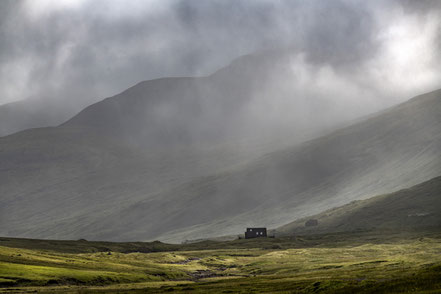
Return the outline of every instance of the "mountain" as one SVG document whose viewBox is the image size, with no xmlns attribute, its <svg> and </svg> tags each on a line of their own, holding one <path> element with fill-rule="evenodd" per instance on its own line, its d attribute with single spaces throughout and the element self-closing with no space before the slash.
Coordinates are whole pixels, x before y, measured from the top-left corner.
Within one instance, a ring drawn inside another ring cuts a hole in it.
<svg viewBox="0 0 441 294">
<path fill-rule="evenodd" d="M 8 103 L 9 104 L 0 105 L 0 137 L 14 133 L 25 129 L 39 127 L 54 126 L 69 118 L 74 113 L 67 113 L 63 108 L 61 104 L 56 101 L 51 101 L 51 103 L 42 103 L 42 101 L 29 99 L 30 100 L 26 100 Z"/>
<path fill-rule="evenodd" d="M 301 219 L 285 225 L 276 230 L 278 235 L 285 235 L 315 233 L 346 232 L 360 230 L 383 229 L 391 229 L 400 230 L 405 229 L 435 227 L 441 228 L 441 177 L 437 177 L 420 184 L 392 193 L 374 197 L 364 200 L 354 201 L 350 203 L 307 218 Z M 318 220 L 318 226 L 305 226 L 305 222 L 310 219 L 314 219 Z"/>
<path fill-rule="evenodd" d="M 327 135 L 281 151 L 268 154 L 242 168 L 202 178 L 172 189 L 157 194 L 155 198 L 149 198 L 114 214 L 105 222 L 111 224 L 112 231 L 118 231 L 123 238 L 141 238 L 149 235 L 162 240 L 173 241 L 228 234 L 236 234 L 248 226 L 261 226 L 276 227 L 289 222 L 354 200 L 367 198 L 372 195 L 385 193 L 412 186 L 441 174 L 441 118 L 439 114 L 441 110 L 441 89 L 414 98 L 404 103 L 384 111 L 365 120 Z M 99 227 L 103 237 L 111 237 L 104 227 Z M 161 219 L 160 226 L 155 223 L 155 219 Z M 133 228 L 130 232 L 122 230 L 127 227 Z"/>
<path fill-rule="evenodd" d="M 285 62 L 277 56 L 265 54 L 243 57 L 208 77 L 194 78 L 166 78 L 142 82 L 123 92 L 88 107 L 60 126 L 30 129 L 0 138 L 0 234 L 11 236 L 25 236 L 63 238 L 75 238 L 85 235 L 89 238 L 101 238 L 100 233 L 90 228 L 96 223 L 101 225 L 105 218 L 140 201 L 154 197 L 161 192 L 205 176 L 234 168 L 263 154 L 317 135 L 342 124 L 346 118 L 342 118 L 331 123 L 326 121 L 306 127 L 307 119 L 303 117 L 295 118 L 294 127 L 286 126 L 283 130 L 271 122 L 273 118 L 265 119 L 254 107 L 275 84 L 271 82 L 273 71 L 282 72 Z M 314 104 L 301 107 L 307 112 L 312 112 Z M 119 235 L 115 232 L 105 238 L 118 239 Z"/>
<path fill-rule="evenodd" d="M 87 105 L 85 101 L 77 101 L 74 103 L 61 99 L 52 98 L 31 98 L 27 99 L 0 105 L 0 137 L 8 135 L 31 128 L 39 128 L 43 127 L 56 126 L 70 118 L 77 113 Z"/>
<path fill-rule="evenodd" d="M 307 91 L 296 91 L 292 88 L 300 79 L 291 67 L 291 54 L 270 51 L 258 54 L 244 56 L 234 61 L 228 66 L 206 77 L 182 77 L 164 78 L 142 82 L 117 95 L 110 97 L 88 107 L 59 127 L 65 128 L 80 127 L 92 128 L 102 133 L 119 138 L 127 144 L 152 148 L 175 148 L 175 146 L 190 146 L 194 147 L 219 145 L 228 142 L 235 142 L 255 140 L 259 143 L 275 145 L 275 141 L 281 141 L 291 145 L 333 129 L 362 114 L 367 114 L 369 110 L 340 113 L 337 109 L 352 106 L 345 100 L 332 98 L 327 95 L 312 94 Z M 314 118 L 316 112 L 325 110 L 319 120 Z M 278 146 L 270 148 L 276 150 Z"/>
<path fill-rule="evenodd" d="M 240 59 L 210 76 L 198 78 L 167 78 L 143 82 L 121 93 L 90 106 L 59 127 L 26 130 L 0 139 L 0 234 L 8 236 L 63 239 L 140 240 L 158 239 L 172 241 L 239 233 L 249 224 L 276 227 L 298 218 L 316 213 L 351 201 L 413 185 L 440 174 L 441 136 L 440 91 L 425 94 L 352 125 L 330 132 L 358 115 L 353 114 L 341 115 L 345 102 L 332 98 L 333 106 L 324 111 L 321 106 L 330 97 L 293 97 L 294 105 L 285 108 L 293 113 L 287 120 L 275 121 L 266 108 L 265 101 L 282 101 L 290 91 L 272 91 L 281 87 L 279 78 L 285 75 L 285 57 L 263 58 L 259 54 Z M 298 143 L 327 132 L 331 133 L 303 143 Z"/>
</svg>

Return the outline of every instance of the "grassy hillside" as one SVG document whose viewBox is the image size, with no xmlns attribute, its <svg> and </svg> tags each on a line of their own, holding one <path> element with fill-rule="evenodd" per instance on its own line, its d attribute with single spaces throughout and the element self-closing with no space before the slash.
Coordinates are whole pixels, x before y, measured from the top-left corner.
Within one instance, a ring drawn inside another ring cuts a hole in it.
<svg viewBox="0 0 441 294">
<path fill-rule="evenodd" d="M 319 233 L 345 231 L 389 229 L 404 230 L 411 228 L 424 228 L 428 227 L 441 228 L 441 176 L 430 180 L 407 189 L 401 190 L 393 193 L 378 196 L 364 200 L 354 201 L 346 205 L 332 209 L 310 217 L 297 220 L 281 227 L 276 230 L 276 235 L 286 235 L 312 233 Z M 318 226 L 304 226 L 309 219 L 313 219 L 318 220 Z"/>
<path fill-rule="evenodd" d="M 213 248 L 206 243 L 181 245 L 171 245 L 156 243 L 120 243 L 77 241 L 58 241 L 0 238 L 0 293 L 52 292 L 63 293 L 81 292 L 86 293 L 163 293 L 173 291 L 180 293 L 284 293 L 292 292 L 311 293 L 323 292 L 330 293 L 435 293 L 441 289 L 440 255 L 441 237 L 438 231 L 398 233 L 366 233 L 306 236 L 293 239 L 287 238 L 248 240 L 239 240 L 232 242 L 213 242 Z M 158 246 L 156 252 L 135 250 L 154 246 Z M 272 247 L 263 246 L 272 242 Z"/>
</svg>

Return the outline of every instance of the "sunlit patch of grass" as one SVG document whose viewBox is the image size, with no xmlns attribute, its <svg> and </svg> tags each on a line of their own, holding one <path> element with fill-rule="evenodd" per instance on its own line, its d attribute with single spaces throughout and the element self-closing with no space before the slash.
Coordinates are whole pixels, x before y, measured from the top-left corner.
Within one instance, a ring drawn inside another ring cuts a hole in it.
<svg viewBox="0 0 441 294">
<path fill-rule="evenodd" d="M 0 275 L 12 280 L 21 281 L 25 284 L 35 284 L 39 285 L 50 284 L 62 284 L 66 283 L 79 284 L 106 284 L 118 282 L 136 282 L 148 279 L 153 280 L 158 279 L 152 276 L 142 275 L 138 273 L 122 273 L 100 270 L 73 269 L 69 268 L 42 266 L 28 265 L 8 263 L 0 263 Z"/>
</svg>

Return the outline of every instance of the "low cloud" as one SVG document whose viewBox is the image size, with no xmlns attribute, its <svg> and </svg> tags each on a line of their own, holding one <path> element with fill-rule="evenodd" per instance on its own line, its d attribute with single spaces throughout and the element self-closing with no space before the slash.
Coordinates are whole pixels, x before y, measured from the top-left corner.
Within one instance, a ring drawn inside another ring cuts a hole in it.
<svg viewBox="0 0 441 294">
<path fill-rule="evenodd" d="M 319 84 L 323 91 L 335 91 L 364 103 L 367 99 L 355 98 L 376 95 L 385 99 L 378 108 L 392 104 L 415 95 L 441 86 L 440 1 L 318 1 L 252 1 L 248 0 L 178 1 L 106 1 L 6 1 L 0 3 L 0 104 L 25 99 L 39 99 L 43 102 L 59 100 L 68 108 L 77 109 L 117 93 L 140 81 L 167 76 L 195 76 L 208 75 L 242 55 L 275 48 L 290 48 L 297 61 L 297 73 L 311 82 L 295 85 L 305 89 Z M 318 75 L 319 81 L 314 81 L 313 75 Z"/>
</svg>

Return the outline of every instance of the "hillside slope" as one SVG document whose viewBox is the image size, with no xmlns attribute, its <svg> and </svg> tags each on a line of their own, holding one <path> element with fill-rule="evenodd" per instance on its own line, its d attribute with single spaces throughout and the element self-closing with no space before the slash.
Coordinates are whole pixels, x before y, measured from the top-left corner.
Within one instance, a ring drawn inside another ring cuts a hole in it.
<svg viewBox="0 0 441 294">
<path fill-rule="evenodd" d="M 326 120 L 320 120 L 307 131 L 302 123 L 291 129 L 291 123 L 282 131 L 271 125 L 260 128 L 259 119 L 247 115 L 256 90 L 268 76 L 265 63 L 258 63 L 251 57 L 254 68 L 235 63 L 207 78 L 171 78 L 144 82 L 122 93 L 87 108 L 62 126 L 29 130 L 0 138 L 0 235 L 43 238 L 106 240 L 140 240 L 157 239 L 173 241 L 240 233 L 244 227 L 254 225 L 276 227 L 298 218 L 352 201 L 410 186 L 441 174 L 441 90 L 422 95 L 353 125 L 299 145 L 292 144 L 330 128 Z M 258 156 L 286 145 L 265 134 L 273 130 L 293 146 L 264 156 Z M 299 110 L 314 113 L 312 104 L 305 108 Z M 316 115 L 323 114 L 316 108 Z"/>
<path fill-rule="evenodd" d="M 99 238 L 95 224 L 104 225 L 105 218 L 142 200 L 150 199 L 162 191 L 168 190 L 205 175 L 219 173 L 253 160 L 263 154 L 319 134 L 342 123 L 344 118 L 332 125 L 325 121 L 305 127 L 306 118 L 297 119 L 296 127 L 287 126 L 283 130 L 250 114 L 254 99 L 274 99 L 264 95 L 273 85 L 270 78 L 272 72 L 282 70 L 284 62 L 275 62 L 275 57 L 247 56 L 208 77 L 198 78 L 167 78 L 143 82 L 119 94 L 88 107 L 61 126 L 27 130 L 0 138 L 0 234 L 10 236 L 66 238 L 79 238 L 85 235 L 89 238 Z M 120 238 L 115 230 L 110 236 L 114 239 Z"/>
<path fill-rule="evenodd" d="M 383 229 L 394 229 L 398 230 L 407 229 L 429 227 L 434 227 L 441 228 L 441 177 L 437 177 L 423 183 L 392 193 L 374 197 L 364 200 L 354 201 L 346 205 L 329 210 L 319 214 L 292 222 L 277 229 L 277 235 L 286 235 L 312 233 L 348 232 L 358 230 Z M 318 220 L 318 226 L 305 226 L 305 222 L 310 219 L 314 219 Z"/>
<path fill-rule="evenodd" d="M 162 194 L 158 198 L 176 199 L 173 201 L 192 204 L 184 210 L 174 210 L 172 205 L 163 208 L 171 217 L 166 219 L 171 223 L 179 223 L 181 227 L 189 223 L 192 227 L 174 231 L 159 237 L 169 241 L 180 239 L 194 239 L 204 236 L 227 234 L 236 234 L 248 226 L 259 226 L 276 227 L 293 220 L 359 199 L 364 199 L 377 194 L 388 193 L 417 184 L 441 174 L 441 91 L 440 90 L 419 96 L 359 123 L 284 151 L 269 154 L 246 168 L 235 172 L 197 181 L 181 189 Z M 135 211 L 148 211 L 149 207 L 154 207 L 153 203 L 147 202 L 136 205 Z M 148 214 L 139 216 L 139 221 L 148 218 Z"/>
<path fill-rule="evenodd" d="M 293 67 L 291 54 L 284 51 L 267 51 L 256 54 L 243 56 L 234 61 L 229 65 L 206 77 L 171 77 L 141 82 L 121 93 L 89 106 L 59 127 L 64 128 L 92 128 L 102 133 L 119 138 L 128 144 L 150 148 L 175 148 L 175 146 L 210 146 L 246 140 L 261 144 L 273 145 L 268 151 L 273 151 L 280 147 L 279 141 L 287 145 L 301 142 L 342 126 L 349 121 L 376 110 L 374 108 L 360 109 L 354 106 L 360 104 L 354 99 L 349 100 L 342 97 L 334 97 L 328 93 L 317 93 L 309 89 L 301 89 L 302 78 Z M 347 107 L 352 111 L 341 111 Z M 321 111 L 320 119 L 315 115 Z"/>
<path fill-rule="evenodd" d="M 0 105 L 0 137 L 5 136 L 20 131 L 31 128 L 54 126 L 67 119 L 79 110 L 77 107 L 68 107 L 63 103 L 54 99 L 39 100 L 37 99 L 29 99 Z"/>
</svg>

